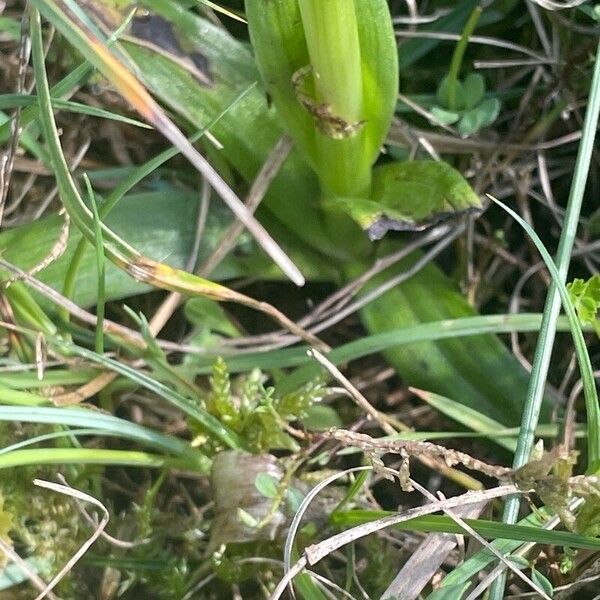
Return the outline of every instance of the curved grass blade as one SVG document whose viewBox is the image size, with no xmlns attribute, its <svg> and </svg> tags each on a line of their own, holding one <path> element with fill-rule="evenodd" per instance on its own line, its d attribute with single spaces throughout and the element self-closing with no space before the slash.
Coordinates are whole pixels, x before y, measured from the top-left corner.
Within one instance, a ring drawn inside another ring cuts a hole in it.
<svg viewBox="0 0 600 600">
<path fill-rule="evenodd" d="M 582 379 L 587 415 L 587 457 L 588 463 L 587 470 L 588 474 L 596 474 L 600 469 L 600 407 L 598 403 L 598 396 L 590 358 L 586 345 L 581 325 L 569 294 L 564 283 L 566 276 L 566 268 L 562 275 L 539 237 L 528 223 L 509 207 L 493 197 L 494 202 L 500 206 L 514 218 L 529 235 L 542 257 L 552 277 L 553 281 L 549 294 L 549 298 L 556 294 L 565 311 L 573 339 Z M 543 333 L 545 324 L 552 331 L 545 334 L 551 338 L 546 343 L 549 348 L 542 351 L 539 345 L 536 356 L 548 353 L 547 360 L 549 362 L 556 325 L 556 316 L 552 322 L 550 317 L 545 316 L 552 311 L 546 309 L 541 327 Z M 547 373 L 540 364 L 537 370 L 532 370 L 532 389 L 530 393 L 536 397 L 542 395 Z M 537 423 L 524 423 L 522 427 L 533 440 L 533 432 L 529 430 L 536 427 Z M 544 360 L 540 357 L 538 361 Z"/>
<path fill-rule="evenodd" d="M 250 212 L 229 186 L 210 164 L 192 145 L 183 134 L 167 116 L 141 83 L 132 74 L 107 48 L 105 44 L 81 21 L 76 20 L 77 5 L 69 0 L 58 3 L 51 0 L 32 0 L 32 5 L 36 8 L 82 53 L 84 57 L 112 82 L 127 101 L 150 123 L 178 148 L 181 152 L 209 181 L 211 185 L 250 232 L 265 251 L 291 280 L 298 285 L 303 285 L 304 278 L 298 269 Z"/>
<path fill-rule="evenodd" d="M 97 278 L 97 300 L 96 311 L 97 321 L 95 335 L 95 351 L 100 354 L 104 352 L 104 329 L 105 303 L 105 295 L 106 283 L 105 266 L 104 245 L 100 217 L 91 183 L 86 174 L 84 177 L 90 203 L 92 207 L 94 222 L 94 229 L 96 256 Z"/>
<path fill-rule="evenodd" d="M 76 438 L 79 436 L 110 436 L 114 434 L 112 432 L 90 428 L 84 428 L 80 429 L 64 429 L 45 434 L 42 434 L 13 444 L 0 449 L 0 455 L 53 439 L 56 439 L 70 437 Z"/>
<path fill-rule="evenodd" d="M 538 331 L 542 316 L 538 314 L 524 314 L 520 315 L 487 315 L 434 321 L 388 331 L 348 343 L 333 350 L 327 356 L 335 364 L 339 364 L 391 348 L 418 342 L 472 336 L 488 333 L 508 333 L 512 331 Z M 281 393 L 291 391 L 319 374 L 321 370 L 318 365 L 312 364 L 303 356 L 301 358 L 299 348 L 285 351 L 291 366 L 304 365 L 285 379 L 282 383 Z M 241 361 L 246 361 L 247 356 L 233 357 L 228 363 L 233 372 Z M 560 331 L 568 331 L 568 325 L 562 318 L 559 322 Z M 269 359 L 273 365 L 276 359 L 275 353 L 270 353 Z M 253 359 L 259 359 L 259 355 L 254 354 Z"/>
</svg>

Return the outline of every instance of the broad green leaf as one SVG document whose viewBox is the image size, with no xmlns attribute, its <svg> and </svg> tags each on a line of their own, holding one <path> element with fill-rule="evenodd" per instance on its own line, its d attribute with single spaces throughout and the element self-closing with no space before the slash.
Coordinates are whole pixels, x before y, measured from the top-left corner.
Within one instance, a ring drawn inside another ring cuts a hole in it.
<svg viewBox="0 0 600 600">
<path fill-rule="evenodd" d="M 186 262 L 192 249 L 198 204 L 197 194 L 177 188 L 167 187 L 162 190 L 133 194 L 125 198 L 104 221 L 107 225 L 143 253 L 156 260 L 168 259 L 171 264 L 182 267 Z M 14 229 L 3 231 L 0 235 L 0 251 L 4 259 L 26 270 L 37 264 L 46 256 L 58 237 L 62 223 L 62 216 L 52 215 Z M 96 300 L 95 249 L 88 243 L 81 266 L 77 272 L 74 299 L 80 306 L 92 306 Z M 113 300 L 141 293 L 151 287 L 137 282 L 112 264 L 108 264 L 106 270 L 106 299 Z M 81 237 L 79 231 L 71 231 L 66 249 L 62 256 L 53 262 L 37 275 L 39 279 L 57 289 L 61 288 L 64 277 Z M 224 208 L 212 208 L 201 245 L 200 260 L 206 260 L 231 220 Z M 224 278 L 240 276 L 243 262 L 236 264 L 226 260 L 221 266 L 217 275 Z M 48 301 L 41 301 L 43 307 L 48 307 Z"/>
<path fill-rule="evenodd" d="M 388 230 L 421 230 L 447 218 L 467 214 L 474 214 L 481 210 L 480 199 L 460 173 L 446 163 L 437 161 L 411 161 L 383 165 L 374 169 L 373 192 L 371 198 L 367 200 L 352 198 L 338 198 L 328 201 L 328 205 L 338 207 L 351 216 L 369 235 L 370 239 L 380 239 Z"/>
<path fill-rule="evenodd" d="M 304 427 L 312 431 L 321 431 L 326 430 L 332 427 L 338 427 L 342 426 L 342 421 L 337 411 L 332 407 L 328 405 L 319 403 L 311 406 L 307 409 L 306 415 L 301 418 L 301 421 Z"/>
<path fill-rule="evenodd" d="M 246 0 L 246 15 L 258 65 L 264 82 L 285 125 L 314 171 L 318 174 L 326 195 L 368 195 L 372 165 L 379 153 L 395 108 L 398 83 L 397 51 L 389 11 L 386 0 L 330 0 L 324 3 L 317 0 L 285 0 L 265 3 L 261 0 Z"/>
<path fill-rule="evenodd" d="M 552 584 L 547 577 L 540 572 L 533 567 L 531 571 L 532 581 L 540 588 L 551 598 L 553 597 L 554 593 L 554 589 Z"/>
<path fill-rule="evenodd" d="M 465 405 L 478 410 L 505 425 L 516 425 L 520 420 L 522 404 L 529 376 L 497 337 L 479 336 L 463 340 L 450 336 L 435 344 L 413 344 L 386 350 L 384 355 L 410 385 L 459 400 Z M 361 309 L 361 317 L 370 332 L 377 333 L 408 326 L 415 321 L 425 323 L 442 319 L 468 317 L 476 314 L 473 308 L 456 290 L 442 271 L 430 262 L 420 273 Z M 371 280 L 366 288 L 365 293 L 381 285 L 391 277 L 410 269 L 419 256 L 413 256 Z M 379 250 L 381 257 L 390 252 L 391 246 L 383 243 Z M 543 419 L 548 419 L 548 403 L 542 409 Z M 359 270 L 354 267 L 354 275 Z"/>
</svg>

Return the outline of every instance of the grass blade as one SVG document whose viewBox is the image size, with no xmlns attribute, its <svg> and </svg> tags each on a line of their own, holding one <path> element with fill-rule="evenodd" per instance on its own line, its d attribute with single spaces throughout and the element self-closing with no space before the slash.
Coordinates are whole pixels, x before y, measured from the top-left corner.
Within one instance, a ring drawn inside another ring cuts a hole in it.
<svg viewBox="0 0 600 600">
<path fill-rule="evenodd" d="M 471 408 L 446 397 L 426 391 L 413 388 L 410 390 L 428 404 L 445 415 L 474 431 L 483 434 L 487 434 L 489 439 L 508 450 L 514 452 L 516 448 L 516 441 L 497 436 L 497 432 L 504 429 L 503 425 L 497 421 Z"/>
<path fill-rule="evenodd" d="M 0 469 L 31 465 L 35 466 L 45 464 L 65 465 L 70 464 L 80 465 L 85 464 L 108 465 L 114 465 L 149 468 L 190 468 L 189 462 L 179 459 L 142 452 L 98 449 L 66 448 L 40 448 L 18 450 L 0 456 Z"/>
</svg>

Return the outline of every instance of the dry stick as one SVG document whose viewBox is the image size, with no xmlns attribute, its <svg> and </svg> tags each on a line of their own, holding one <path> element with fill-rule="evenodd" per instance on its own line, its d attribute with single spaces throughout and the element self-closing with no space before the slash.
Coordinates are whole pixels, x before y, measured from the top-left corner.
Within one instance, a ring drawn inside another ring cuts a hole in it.
<svg viewBox="0 0 600 600">
<path fill-rule="evenodd" d="M 248 194 L 245 205 L 250 213 L 254 214 L 267 191 L 272 181 L 277 174 L 289 154 L 292 147 L 292 140 L 287 136 L 282 136 L 273 149 L 258 174 Z M 220 243 L 213 253 L 198 271 L 199 276 L 207 277 L 234 246 L 237 239 L 244 229 L 244 224 L 239 220 L 235 220 L 226 231 Z M 176 292 L 169 295 L 161 305 L 149 323 L 149 331 L 156 336 L 162 329 L 180 303 L 183 296 Z"/>
<path fill-rule="evenodd" d="M 405 146 L 412 143 L 414 139 L 421 137 L 425 138 L 435 146 L 439 152 L 447 152 L 469 154 L 476 152 L 520 151 L 533 151 L 554 149 L 563 145 L 581 140 L 581 131 L 577 131 L 543 142 L 529 144 L 523 143 L 500 143 L 490 140 L 454 138 L 451 136 L 432 132 L 412 127 L 399 119 L 395 119 L 392 123 L 388 136 L 387 143 L 394 146 Z"/>
<path fill-rule="evenodd" d="M 412 519 L 430 514 L 449 508 L 482 502 L 521 492 L 515 485 L 510 484 L 497 487 L 489 490 L 471 491 L 461 495 L 440 501 L 433 502 L 427 505 L 418 507 L 371 522 L 360 525 L 335 535 L 324 541 L 306 548 L 303 555 L 285 575 L 269 598 L 269 600 L 278 600 L 281 596 L 292 579 L 308 565 L 312 566 L 333 552 L 350 543 L 386 528 L 405 522 Z"/>
<path fill-rule="evenodd" d="M 54 405 L 61 406 L 78 404 L 95 395 L 117 378 L 119 374 L 113 371 L 106 371 L 97 376 L 75 390 L 71 392 L 49 397 Z"/>
<path fill-rule="evenodd" d="M 320 364 L 348 391 L 350 395 L 363 410 L 373 419 L 379 424 L 383 431 L 390 435 L 395 435 L 397 431 L 389 422 L 389 418 L 371 405 L 367 399 L 341 372 L 336 366 L 317 350 L 312 349 L 307 352 L 309 357 L 313 358 Z"/>
<path fill-rule="evenodd" d="M 547 57 L 533 51 L 528 47 L 516 44 L 502 39 L 485 36 L 476 36 L 469 36 L 469 43 L 473 43 L 494 46 L 518 52 L 541 61 L 547 61 Z M 447 41 L 459 41 L 461 38 L 461 34 L 449 33 L 445 32 L 421 31 L 413 32 L 396 30 L 396 37 L 435 39 Z"/>
<path fill-rule="evenodd" d="M 285 134 L 278 141 L 266 160 L 251 187 L 245 203 L 250 212 L 254 213 L 263 199 L 271 183 L 281 169 L 293 146 L 293 140 Z M 200 269 L 199 273 L 207 277 L 231 250 L 244 229 L 244 225 L 237 219 L 231 224 L 213 253 Z"/>
<path fill-rule="evenodd" d="M 367 435 L 347 430 L 333 428 L 323 435 L 339 441 L 346 445 L 358 447 L 367 454 L 376 456 L 388 453 L 399 454 L 403 456 L 424 456 L 437 457 L 443 459 L 449 467 L 459 463 L 470 470 L 479 472 L 499 480 L 505 480 L 513 473 L 513 469 L 506 467 L 491 465 L 460 451 L 452 450 L 430 442 L 410 440 L 394 440 L 373 438 Z"/>
</svg>

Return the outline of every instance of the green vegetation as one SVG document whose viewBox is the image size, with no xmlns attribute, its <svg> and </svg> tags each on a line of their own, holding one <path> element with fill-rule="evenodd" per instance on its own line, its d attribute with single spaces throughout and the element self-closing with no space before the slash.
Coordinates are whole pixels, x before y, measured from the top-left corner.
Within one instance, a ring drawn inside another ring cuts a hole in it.
<svg viewBox="0 0 600 600">
<path fill-rule="evenodd" d="M 546 598 L 592 594 L 600 543 L 600 412 L 596 386 L 600 298 L 597 158 L 594 143 L 600 110 L 600 27 L 594 2 L 326 0 L 101 0 L 30 0 L 25 9 L 8 4 L 0 18 L 0 141 L 0 598 L 204 599 L 289 597 L 288 583 L 299 598 L 500 598 L 520 592 Z M 467 554 L 457 551 L 457 535 L 469 545 Z"/>
</svg>

